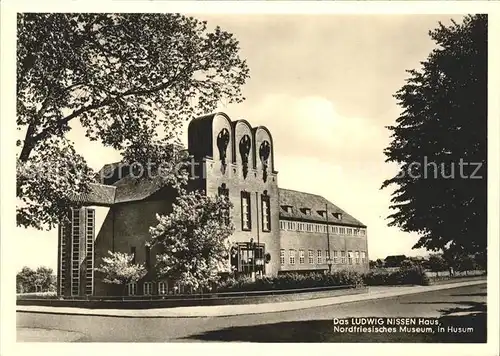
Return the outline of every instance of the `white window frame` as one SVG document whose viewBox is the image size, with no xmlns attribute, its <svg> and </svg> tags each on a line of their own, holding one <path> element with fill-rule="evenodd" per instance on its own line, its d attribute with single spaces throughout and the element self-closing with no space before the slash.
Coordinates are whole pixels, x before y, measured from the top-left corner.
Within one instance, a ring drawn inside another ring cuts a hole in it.
<svg viewBox="0 0 500 356">
<path fill-rule="evenodd" d="M 289 251 L 289 264 L 291 265 L 295 265 L 295 250 L 291 249 Z"/>
<path fill-rule="evenodd" d="M 348 251 L 347 255 L 348 259 L 348 264 L 351 265 L 353 264 L 353 251 Z"/>
<path fill-rule="evenodd" d="M 366 263 L 366 253 L 365 251 L 361 251 L 361 261 L 363 264 Z"/>
<path fill-rule="evenodd" d="M 308 250 L 308 263 L 310 264 L 314 264 L 314 251 L 312 250 Z"/>
<path fill-rule="evenodd" d="M 360 253 L 359 251 L 355 251 L 355 262 L 356 264 L 360 264 Z"/>
<path fill-rule="evenodd" d="M 153 289 L 153 283 L 151 282 L 144 282 L 143 285 L 143 295 L 152 295 Z"/>
<path fill-rule="evenodd" d="M 341 264 L 346 264 L 346 251 L 341 251 Z"/>
<path fill-rule="evenodd" d="M 299 250 L 299 264 L 304 264 L 305 262 L 305 254 L 304 250 Z"/>
<path fill-rule="evenodd" d="M 333 263 L 336 264 L 338 263 L 338 252 L 339 251 L 335 250 L 333 252 Z"/>
<path fill-rule="evenodd" d="M 282 249 L 280 251 L 280 263 L 281 265 L 285 265 L 285 251 L 286 250 Z"/>
<path fill-rule="evenodd" d="M 132 283 L 128 283 L 128 295 L 131 296 L 137 295 L 137 282 L 130 282 Z"/>
<path fill-rule="evenodd" d="M 271 231 L 270 222 L 270 218 L 268 213 L 270 212 L 270 204 L 269 200 L 263 199 L 262 200 L 262 220 L 263 220 L 262 224 L 263 224 L 262 228 L 264 232 L 268 232 Z"/>
<path fill-rule="evenodd" d="M 322 264 L 323 262 L 322 254 L 322 250 L 317 250 L 317 264 Z"/>
<path fill-rule="evenodd" d="M 243 229 L 249 230 L 250 228 L 249 219 L 250 215 L 249 210 L 249 196 L 245 195 L 242 195 L 242 225 Z"/>
<path fill-rule="evenodd" d="M 168 293 L 168 283 L 164 281 L 160 281 L 159 283 L 158 281 L 158 294 L 161 295 L 167 295 Z"/>
</svg>

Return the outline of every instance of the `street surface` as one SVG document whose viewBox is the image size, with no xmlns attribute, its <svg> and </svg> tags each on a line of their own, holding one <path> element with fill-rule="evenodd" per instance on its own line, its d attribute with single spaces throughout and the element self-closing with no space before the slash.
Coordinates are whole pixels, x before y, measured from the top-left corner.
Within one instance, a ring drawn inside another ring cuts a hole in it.
<svg viewBox="0 0 500 356">
<path fill-rule="evenodd" d="M 283 342 L 485 342 L 486 318 L 486 283 L 482 284 L 395 297 L 292 311 L 262 314 L 222 317 L 186 318 L 138 318 L 45 314 L 17 312 L 18 341 L 46 341 L 42 337 L 38 340 L 22 338 L 27 328 L 39 328 L 41 335 L 44 329 L 53 329 L 77 333 L 82 336 L 77 340 L 67 341 L 106 342 L 183 342 L 206 341 Z M 352 317 L 414 317 L 427 318 L 446 317 L 456 325 L 468 326 L 468 330 L 451 329 L 457 331 L 434 335 L 423 333 L 362 333 L 336 332 L 333 323 L 334 318 L 350 318 Z"/>
</svg>

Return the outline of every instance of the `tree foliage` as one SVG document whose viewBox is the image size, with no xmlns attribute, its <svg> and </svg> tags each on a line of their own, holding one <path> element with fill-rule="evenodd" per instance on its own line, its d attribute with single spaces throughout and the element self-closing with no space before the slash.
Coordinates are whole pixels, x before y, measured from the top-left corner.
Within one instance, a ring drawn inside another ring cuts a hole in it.
<svg viewBox="0 0 500 356">
<path fill-rule="evenodd" d="M 143 278 L 146 275 L 147 271 L 144 265 L 133 262 L 134 258 L 133 254 L 129 254 L 118 252 L 114 252 L 108 251 L 108 256 L 103 258 L 103 260 L 99 267 L 95 268 L 96 271 L 103 274 L 103 282 L 110 284 L 115 284 L 125 286 L 129 283 L 136 282 Z"/>
<path fill-rule="evenodd" d="M 229 270 L 229 255 L 230 247 L 229 236 L 233 233 L 234 228 L 230 218 L 230 210 L 233 206 L 226 196 L 207 196 L 203 192 L 195 191 L 187 192 L 182 190 L 174 202 L 172 213 L 162 216 L 157 216 L 158 224 L 150 229 L 152 239 L 150 244 L 158 248 L 159 252 L 156 258 L 156 269 L 159 279 L 163 278 L 195 288 L 206 287 L 217 281 L 219 272 Z"/>
<path fill-rule="evenodd" d="M 56 277 L 55 276 L 52 269 L 48 267 L 42 266 L 39 267 L 35 270 L 25 266 L 22 270 L 17 273 L 16 278 L 16 289 L 18 293 L 44 292 L 51 291 L 55 290 Z"/>
<path fill-rule="evenodd" d="M 434 272 L 439 272 L 447 270 L 449 266 L 447 262 L 444 258 L 442 254 L 434 254 L 429 256 L 427 263 L 429 269 Z"/>
<path fill-rule="evenodd" d="M 21 136 L 17 143 L 20 149 L 17 158 L 17 196 L 20 202 L 17 211 L 17 222 L 20 226 L 40 228 L 56 224 L 68 209 L 73 194 L 87 191 L 93 175 L 84 158 L 77 153 L 67 135 L 76 120 L 82 126 L 87 138 L 120 151 L 127 163 L 160 162 L 172 159 L 180 147 L 178 136 L 180 125 L 187 119 L 215 110 L 219 101 L 238 102 L 244 100 L 240 89 L 250 75 L 245 61 L 240 58 L 238 41 L 229 33 L 217 27 L 209 32 L 206 22 L 177 14 L 25 13 L 18 15 L 17 60 L 17 126 Z"/>
<path fill-rule="evenodd" d="M 397 189 L 392 193 L 391 208 L 396 211 L 389 216 L 391 226 L 397 226 L 407 232 L 418 232 L 421 236 L 414 248 L 424 248 L 435 251 L 447 248 L 474 252 L 486 250 L 487 188 L 486 180 L 487 132 L 487 15 L 466 16 L 462 23 L 454 23 L 448 27 L 441 25 L 429 33 L 437 46 L 423 63 L 421 70 L 409 70 L 410 77 L 395 96 L 403 111 L 393 126 L 389 126 L 393 140 L 385 151 L 388 162 L 394 162 L 402 166 L 399 174 L 383 183 L 382 188 L 394 185 Z"/>
</svg>

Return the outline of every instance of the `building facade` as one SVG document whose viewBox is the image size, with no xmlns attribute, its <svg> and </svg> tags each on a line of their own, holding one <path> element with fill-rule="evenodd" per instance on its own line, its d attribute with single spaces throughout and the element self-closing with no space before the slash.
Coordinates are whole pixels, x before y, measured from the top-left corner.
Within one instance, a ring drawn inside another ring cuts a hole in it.
<svg viewBox="0 0 500 356">
<path fill-rule="evenodd" d="M 286 272 L 304 272 L 348 269 L 368 271 L 367 227 L 349 214 L 321 196 L 278 187 L 278 173 L 274 164 L 274 144 L 271 133 L 263 126 L 253 127 L 245 120 L 232 121 L 226 114 L 219 113 L 193 119 L 188 127 L 188 153 L 194 168 L 189 188 L 204 190 L 208 195 L 225 194 L 233 203 L 232 218 L 235 230 L 230 239 L 234 247 L 230 263 L 242 274 L 275 275 Z M 100 173 L 102 184 L 93 184 L 91 193 L 74 198 L 81 208 L 71 210 L 67 223 L 59 227 L 58 270 L 58 291 L 61 296 L 140 294 L 149 295 L 169 293 L 172 289 L 168 282 L 159 280 L 150 272 L 138 283 L 129 285 L 124 291 L 105 283 L 94 269 L 110 251 L 133 253 L 136 262 L 144 263 L 148 269 L 154 265 L 156 252 L 145 245 L 150 239 L 149 227 L 157 224 L 156 214 L 168 214 L 172 208 L 174 192 L 170 187 L 163 187 L 154 180 L 134 178 L 125 167 L 115 163 L 104 166 Z"/>
</svg>

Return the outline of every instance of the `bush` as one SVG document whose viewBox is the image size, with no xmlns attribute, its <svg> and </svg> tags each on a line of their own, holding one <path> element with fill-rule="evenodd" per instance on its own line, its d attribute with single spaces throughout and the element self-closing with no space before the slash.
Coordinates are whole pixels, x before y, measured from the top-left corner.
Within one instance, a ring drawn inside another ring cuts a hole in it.
<svg viewBox="0 0 500 356">
<path fill-rule="evenodd" d="M 262 279 L 256 279 L 254 283 L 249 276 L 242 276 L 238 278 L 232 277 L 225 278 L 219 282 L 215 289 L 216 292 L 236 292 L 276 290 L 299 289 L 351 285 L 358 287 L 363 285 L 363 279 L 360 273 L 352 271 L 339 271 L 331 274 L 313 273 L 306 274 L 292 273 L 286 273 L 273 277 L 264 276 Z"/>
<path fill-rule="evenodd" d="M 25 293 L 17 294 L 16 298 L 17 300 L 30 299 L 57 299 L 58 297 L 56 292 L 34 292 L 32 293 Z"/>
<path fill-rule="evenodd" d="M 373 286 L 378 285 L 429 285 L 429 279 L 421 268 L 417 266 L 409 264 L 405 264 L 399 270 L 391 272 L 386 270 L 377 270 L 371 271 L 363 275 L 364 284 Z"/>
</svg>

